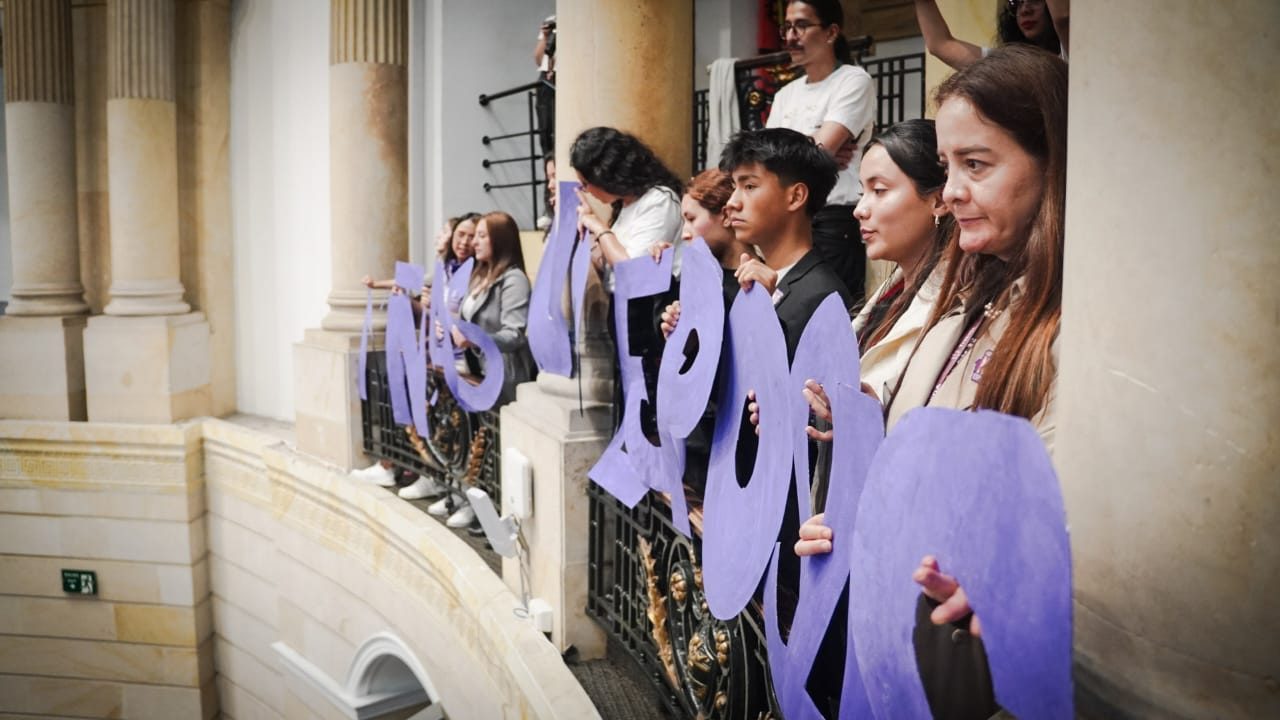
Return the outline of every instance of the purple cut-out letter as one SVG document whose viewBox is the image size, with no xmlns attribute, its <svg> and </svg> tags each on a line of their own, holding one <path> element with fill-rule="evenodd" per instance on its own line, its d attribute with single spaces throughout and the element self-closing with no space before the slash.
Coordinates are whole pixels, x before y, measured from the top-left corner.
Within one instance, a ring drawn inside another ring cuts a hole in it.
<svg viewBox="0 0 1280 720">
<path fill-rule="evenodd" d="M 628 305 L 630 300 L 663 292 L 670 287 L 673 250 L 667 249 L 658 263 L 646 256 L 619 263 L 614 267 L 616 283 L 614 294 L 615 321 L 624 407 L 621 426 L 598 462 L 589 473 L 589 477 L 623 502 L 633 506 L 649 488 L 670 494 L 673 522 L 677 530 L 688 536 L 690 531 L 687 507 L 683 491 L 684 443 L 659 430 L 660 447 L 655 447 L 644 434 L 640 420 L 642 403 L 649 400 L 640 357 L 631 353 Z"/>
<path fill-rule="evenodd" d="M 858 501 L 870 463 L 884 434 L 880 404 L 861 393 L 857 342 L 840 298 L 833 293 L 820 305 L 807 324 L 798 345 L 790 374 L 793 393 L 799 398 L 806 379 L 814 379 L 825 387 L 831 403 L 834 431 L 831 470 L 824 521 L 833 531 L 833 551 L 827 554 L 802 558 L 798 601 L 787 642 L 782 642 L 777 617 L 777 554 L 770 567 L 765 590 L 765 619 L 769 661 L 778 700 L 785 718 L 822 718 L 821 713 L 805 686 L 849 573 L 849 561 Z M 799 424 L 793 438 L 793 456 L 801 523 L 809 517 L 808 440 L 803 430 L 807 420 L 807 407 L 802 399 L 799 416 L 791 420 Z M 868 707 L 850 647 L 846 650 L 846 668 L 853 662 L 854 672 L 846 672 L 841 699 L 841 713 Z M 795 552 L 790 545 L 781 545 L 777 553 Z M 762 414 L 771 410 L 762 406 Z"/>
<path fill-rule="evenodd" d="M 750 290 L 740 291 L 729 312 L 728 335 L 729 350 L 712 443 L 704 503 L 702 562 L 706 597 L 710 611 L 717 619 L 728 620 L 736 617 L 750 599 L 773 551 L 785 507 L 793 452 L 789 412 L 761 412 L 758 450 L 750 479 L 745 488 L 740 486 L 735 472 L 738 437 L 747 392 L 753 388 L 762 408 L 782 408 L 796 401 L 789 396 L 789 376 L 785 340 L 768 292 L 756 283 Z"/>
<path fill-rule="evenodd" d="M 359 396 L 362 401 L 368 401 L 367 386 L 367 356 L 370 336 L 372 329 L 372 315 L 373 309 L 372 288 L 367 288 L 366 297 L 366 305 L 360 341 L 358 364 L 358 388 Z"/>
<path fill-rule="evenodd" d="M 447 363 L 444 368 L 446 384 L 462 408 L 470 412 L 481 412 L 491 409 L 500 395 L 504 381 L 505 369 L 502 355 L 494 340 L 479 326 L 459 319 L 453 323 L 465 338 L 473 343 L 484 358 L 485 366 L 485 375 L 479 384 L 474 385 L 460 377 L 455 363 Z M 454 348 L 451 334 L 446 330 L 444 338 L 444 346 L 451 356 Z"/>
<path fill-rule="evenodd" d="M 387 312 L 386 352 L 388 391 L 392 402 L 393 418 L 399 424 L 413 424 L 420 434 L 428 433 L 428 423 L 426 413 L 426 378 L 425 357 L 419 350 L 410 299 L 406 293 L 389 296 Z M 396 262 L 395 283 L 402 288 L 422 287 L 423 268 L 408 263 Z"/>
<path fill-rule="evenodd" d="M 680 288 L 681 316 L 676 328 L 668 339 L 662 355 L 658 383 L 657 425 L 675 438 L 687 438 L 702 417 L 711 394 L 717 368 L 720 360 L 724 329 L 723 272 L 719 263 L 711 254 L 704 240 L 700 236 L 684 247 Z M 681 369 L 685 363 L 684 349 L 689 338 L 696 330 L 699 347 L 698 353 L 690 368 L 682 374 Z"/>
<path fill-rule="evenodd" d="M 562 304 L 565 283 L 568 278 L 577 232 L 578 182 L 560 181 L 559 186 L 556 218 L 531 292 L 527 332 L 530 349 L 540 370 L 567 377 L 572 374 L 572 350 Z"/>
<path fill-rule="evenodd" d="M 979 618 L 997 701 L 1017 718 L 1073 718 L 1071 667 L 1072 647 L 1071 562 L 1064 507 L 1057 479 L 1040 437 L 1026 420 L 983 410 L 976 413 L 920 407 L 907 414 L 887 437 L 869 472 L 855 526 L 851 584 L 850 623 L 859 667 L 875 717 L 929 717 L 930 711 L 917 668 L 912 642 L 914 613 L 920 590 L 911 577 L 923 556 L 935 555 L 943 572 L 957 577 Z"/>
<path fill-rule="evenodd" d="M 453 353 L 445 349 L 444 340 L 460 309 L 461 302 L 468 292 L 470 278 L 475 262 L 474 258 L 470 258 L 459 266 L 451 275 L 445 272 L 443 263 L 436 263 L 435 280 L 432 286 L 430 320 L 430 327 L 426 328 L 426 334 L 431 364 L 443 370 L 446 365 L 452 365 L 455 360 Z M 445 330 L 442 336 L 437 339 L 435 327 L 438 323 Z"/>
</svg>

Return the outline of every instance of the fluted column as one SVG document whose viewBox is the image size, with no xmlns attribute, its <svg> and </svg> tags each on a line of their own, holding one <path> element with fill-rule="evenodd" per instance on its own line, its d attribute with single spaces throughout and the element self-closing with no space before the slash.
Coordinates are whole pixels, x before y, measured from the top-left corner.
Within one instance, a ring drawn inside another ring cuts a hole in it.
<svg viewBox="0 0 1280 720">
<path fill-rule="evenodd" d="M 13 281 L 7 315 L 0 317 L 0 417 L 65 421 L 86 419 L 85 378 L 82 345 L 88 311 L 80 278 L 75 151 L 75 130 L 70 0 L 9 0 L 4 3 L 3 56 L 7 166 Z"/>
<path fill-rule="evenodd" d="M 595 278 L 588 285 L 579 351 L 581 381 L 543 373 L 535 382 L 519 386 L 517 400 L 501 409 L 501 440 L 504 454 L 512 449 L 530 460 L 537 506 L 534 517 L 521 524 L 529 549 L 528 586 L 533 596 L 545 599 L 553 608 L 552 642 L 563 650 L 573 645 L 585 659 L 602 655 L 606 646 L 599 626 L 586 616 L 589 520 L 586 474 L 599 457 L 611 435 L 612 347 L 606 330 L 608 299 Z M 573 178 L 568 152 L 574 139 L 585 128 L 601 125 L 613 126 L 638 136 L 679 176 L 688 177 L 692 166 L 693 4 L 685 0 L 557 0 L 559 31 L 557 52 L 556 151 L 560 178 Z M 518 561 L 505 560 L 504 581 L 518 592 L 522 583 Z"/>
<path fill-rule="evenodd" d="M 556 4 L 559 23 L 556 106 L 556 158 L 561 178 L 574 178 L 568 152 L 576 136 L 587 128 L 604 125 L 627 131 L 644 140 L 676 175 L 686 179 L 691 175 L 693 138 L 688 119 L 692 117 L 693 74 L 693 19 L 690 4 L 683 0 L 655 0 L 629 1 L 561 0 Z M 549 393 L 577 401 L 580 395 L 600 403 L 612 400 L 613 350 L 607 331 L 609 299 L 593 274 L 589 279 L 584 312 L 584 328 L 578 348 L 582 381 L 543 373 L 537 383 Z"/>
<path fill-rule="evenodd" d="M 396 260 L 408 260 L 408 0 L 330 0 L 330 135 L 331 279 L 327 313 L 318 329 L 307 329 L 303 340 L 295 345 L 295 419 L 298 449 L 347 469 L 365 462 L 362 444 L 360 400 L 355 390 L 359 361 L 359 333 L 362 328 L 367 291 L 359 280 L 365 273 L 384 278 L 392 272 Z M 374 318 L 375 331 L 385 329 L 385 315 Z"/>
<path fill-rule="evenodd" d="M 71 0 L 9 0 L 4 7 L 4 48 L 5 112 L 13 266 L 12 298 L 6 313 L 17 316 L 54 316 L 80 314 L 87 311 L 80 280 L 77 233 L 73 72 L 71 44 Z"/>
<path fill-rule="evenodd" d="M 408 7 L 407 0 L 332 0 L 330 43 L 331 254 L 332 258 L 330 309 L 321 324 L 327 330 L 358 332 L 362 328 L 366 291 L 358 280 L 366 273 L 381 277 L 390 273 L 395 261 L 408 259 Z"/>
<path fill-rule="evenodd" d="M 191 309 L 183 300 L 179 261 L 175 93 L 174 88 L 174 0 L 110 0 L 108 4 L 108 162 L 112 275 L 109 302 L 103 311 L 110 315 L 142 316 L 183 314 Z"/>
<path fill-rule="evenodd" d="M 107 144 L 111 277 L 105 314 L 90 319 L 84 338 L 87 413 L 90 421 L 167 423 L 211 413 L 210 327 L 202 312 L 190 312 L 181 280 L 178 199 L 179 191 L 175 89 L 175 0 L 107 0 Z"/>
</svg>

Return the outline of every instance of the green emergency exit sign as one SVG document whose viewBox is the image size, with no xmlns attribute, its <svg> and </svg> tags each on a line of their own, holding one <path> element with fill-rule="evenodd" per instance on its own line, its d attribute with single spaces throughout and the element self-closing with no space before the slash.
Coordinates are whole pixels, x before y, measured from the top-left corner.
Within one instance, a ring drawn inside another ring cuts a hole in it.
<svg viewBox="0 0 1280 720">
<path fill-rule="evenodd" d="M 63 592 L 84 595 L 96 595 L 98 591 L 98 585 L 96 577 L 96 572 L 88 570 L 61 569 Z"/>
</svg>

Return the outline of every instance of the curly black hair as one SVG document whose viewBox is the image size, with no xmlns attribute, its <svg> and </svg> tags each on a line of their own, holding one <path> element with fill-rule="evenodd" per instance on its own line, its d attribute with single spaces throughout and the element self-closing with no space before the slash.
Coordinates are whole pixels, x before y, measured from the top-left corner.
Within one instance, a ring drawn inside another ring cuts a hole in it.
<svg viewBox="0 0 1280 720">
<path fill-rule="evenodd" d="M 1025 44 L 1039 47 L 1055 55 L 1059 55 L 1061 51 L 1060 40 L 1047 10 L 1045 12 L 1046 31 L 1038 41 L 1033 41 L 1025 36 L 1018 24 L 1017 17 L 1017 11 L 1011 3 L 1001 0 L 997 15 L 997 41 L 1000 46 L 1013 43 Z"/>
<path fill-rule="evenodd" d="M 683 185 L 677 176 L 662 163 L 648 146 L 634 136 L 611 127 L 595 127 L 584 131 L 574 140 L 570 150 L 570 165 L 589 183 L 595 185 L 611 194 L 621 196 L 641 195 L 655 186 L 667 186 L 679 197 L 683 191 Z"/>
</svg>

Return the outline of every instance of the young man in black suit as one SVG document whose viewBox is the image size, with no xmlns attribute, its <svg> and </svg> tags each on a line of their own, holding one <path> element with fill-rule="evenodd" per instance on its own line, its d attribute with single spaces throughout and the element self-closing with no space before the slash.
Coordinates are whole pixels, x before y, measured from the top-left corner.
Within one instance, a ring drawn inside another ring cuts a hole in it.
<svg viewBox="0 0 1280 720">
<path fill-rule="evenodd" d="M 805 326 L 818 306 L 832 293 L 838 294 L 845 309 L 853 305 L 845 284 L 813 247 L 811 232 L 813 216 L 822 208 L 837 179 L 838 168 L 833 158 L 815 145 L 811 138 L 796 131 L 778 128 L 738 133 L 725 148 L 719 166 L 732 177 L 735 189 L 725 208 L 737 241 L 757 246 L 764 262 L 744 254 L 736 275 L 744 289 L 755 281 L 769 289 L 785 337 L 788 361 L 792 361 Z M 843 675 L 844 634 L 847 600 L 842 597 L 807 684 L 819 707 L 834 713 Z M 764 600 L 778 603 L 780 624 L 789 629 L 797 600 L 800 564 L 794 553 L 783 551 L 779 560 L 779 597 Z M 798 537 L 799 522 L 794 477 L 778 539 L 784 551 L 793 547 Z M 738 470 L 740 478 L 750 477 L 756 449 L 754 429 L 744 425 L 739 434 Z M 810 472 L 814 469 L 816 447 L 810 447 Z"/>
<path fill-rule="evenodd" d="M 745 255 L 736 275 L 744 288 L 758 281 L 772 292 L 774 306 L 786 338 L 788 361 L 792 360 L 805 324 L 821 302 L 835 291 L 847 309 L 853 303 L 844 284 L 813 247 L 811 232 L 812 217 L 821 209 L 836 180 L 838 168 L 833 158 L 815 145 L 811 138 L 795 131 L 780 128 L 738 133 L 724 149 L 719 166 L 733 178 L 735 189 L 725 208 L 737 240 L 757 246 L 764 261 Z"/>
</svg>

